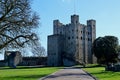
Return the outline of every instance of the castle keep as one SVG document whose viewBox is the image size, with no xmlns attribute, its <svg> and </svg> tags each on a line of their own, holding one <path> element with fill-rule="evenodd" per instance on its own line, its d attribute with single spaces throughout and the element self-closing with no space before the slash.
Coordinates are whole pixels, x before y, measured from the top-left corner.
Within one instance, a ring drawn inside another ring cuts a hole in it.
<svg viewBox="0 0 120 80">
<path fill-rule="evenodd" d="M 58 20 L 54 20 L 53 23 L 53 35 L 49 35 L 48 38 L 48 65 L 51 66 L 59 66 L 61 65 L 70 66 L 74 65 L 78 63 L 85 64 L 89 63 L 93 63 L 95 62 L 95 58 L 92 54 L 91 50 L 93 41 L 95 40 L 96 36 L 96 21 L 92 19 L 91 20 L 87 20 L 87 24 L 85 25 L 80 23 L 79 20 L 79 16 L 77 15 L 72 15 L 71 18 L 71 23 L 65 25 L 65 24 L 60 23 L 60 21 Z"/>
</svg>

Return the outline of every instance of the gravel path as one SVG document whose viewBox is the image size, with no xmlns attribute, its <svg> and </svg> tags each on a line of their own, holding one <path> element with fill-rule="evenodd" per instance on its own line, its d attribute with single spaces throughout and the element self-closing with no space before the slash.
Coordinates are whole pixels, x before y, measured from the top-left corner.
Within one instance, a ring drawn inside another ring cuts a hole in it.
<svg viewBox="0 0 120 80">
<path fill-rule="evenodd" d="M 48 76 L 41 79 L 38 80 L 96 80 L 94 78 L 85 72 L 81 69 L 77 68 L 65 68 L 67 69 L 62 69 Z"/>
</svg>

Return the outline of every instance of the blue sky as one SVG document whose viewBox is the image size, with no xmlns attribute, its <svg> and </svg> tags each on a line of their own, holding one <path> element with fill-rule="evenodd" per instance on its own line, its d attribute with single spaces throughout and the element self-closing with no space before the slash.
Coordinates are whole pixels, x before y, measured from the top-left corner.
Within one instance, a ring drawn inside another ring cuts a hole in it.
<svg viewBox="0 0 120 80">
<path fill-rule="evenodd" d="M 47 50 L 47 36 L 52 34 L 53 32 L 53 20 L 58 19 L 63 23 L 68 24 L 66 23 L 70 23 L 70 16 L 74 14 L 75 12 L 78 16 L 79 14 L 80 22 L 80 23 L 85 24 L 86 24 L 86 20 L 91 19 L 95 19 L 96 21 L 96 33 L 97 37 L 102 36 L 108 35 L 112 35 L 118 37 L 120 40 L 120 0 L 34 0 L 32 4 L 32 9 L 38 13 L 40 17 L 40 26 L 39 33 L 41 41 L 41 43 Z M 74 7 L 74 1 L 75 3 L 75 10 Z"/>
<path fill-rule="evenodd" d="M 66 24 L 70 23 L 70 16 L 74 14 L 74 13 L 78 15 L 79 15 L 80 21 L 80 23 L 85 24 L 86 24 L 86 20 L 91 19 L 95 19 L 96 21 L 96 33 L 97 37 L 102 36 L 108 35 L 112 35 L 118 37 L 120 40 L 120 0 L 37 0 L 33 0 L 31 3 L 32 10 L 36 12 L 40 17 L 40 27 L 37 31 L 40 37 L 40 39 L 42 46 L 44 46 L 47 51 L 47 36 L 53 34 L 53 20 L 58 19 L 63 23 Z M 75 10 L 74 7 L 74 1 L 75 1 Z"/>
</svg>

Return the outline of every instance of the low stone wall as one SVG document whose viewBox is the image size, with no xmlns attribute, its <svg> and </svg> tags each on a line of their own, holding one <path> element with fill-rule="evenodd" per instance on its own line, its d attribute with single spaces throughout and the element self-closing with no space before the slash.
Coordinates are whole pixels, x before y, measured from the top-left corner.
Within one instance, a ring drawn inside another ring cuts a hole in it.
<svg viewBox="0 0 120 80">
<path fill-rule="evenodd" d="M 19 63 L 18 66 L 31 66 L 42 65 L 47 66 L 47 57 L 23 57 L 22 60 L 23 61 Z M 0 60 L 0 67 L 4 67 L 9 65 L 8 64 L 7 61 L 3 60 Z"/>
<path fill-rule="evenodd" d="M 7 62 L 4 60 L 0 60 L 0 67 L 2 67 L 7 66 Z"/>
<path fill-rule="evenodd" d="M 109 65 L 111 66 L 106 66 L 106 69 L 104 70 L 109 71 L 117 71 L 115 72 L 120 71 L 120 65 L 118 64 L 116 65 L 112 65 L 114 66 Z"/>
<path fill-rule="evenodd" d="M 120 65 L 115 65 L 115 67 L 114 71 L 120 71 Z"/>
<path fill-rule="evenodd" d="M 18 65 L 21 66 L 30 66 L 43 65 L 47 65 L 47 57 L 23 57 L 22 62 Z"/>
</svg>

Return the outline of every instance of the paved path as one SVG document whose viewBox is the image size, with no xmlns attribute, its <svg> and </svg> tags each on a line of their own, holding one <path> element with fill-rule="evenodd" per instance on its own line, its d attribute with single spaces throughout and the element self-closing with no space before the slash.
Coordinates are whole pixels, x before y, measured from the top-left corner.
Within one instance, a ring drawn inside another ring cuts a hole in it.
<svg viewBox="0 0 120 80">
<path fill-rule="evenodd" d="M 44 79 L 38 79 L 41 80 L 95 80 L 95 79 L 81 69 L 77 68 L 65 68 L 67 69 L 62 69 L 57 72 L 54 73 L 48 76 L 43 78 Z"/>
</svg>

